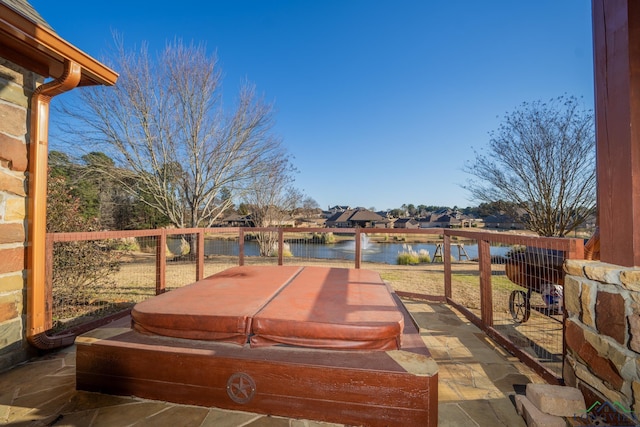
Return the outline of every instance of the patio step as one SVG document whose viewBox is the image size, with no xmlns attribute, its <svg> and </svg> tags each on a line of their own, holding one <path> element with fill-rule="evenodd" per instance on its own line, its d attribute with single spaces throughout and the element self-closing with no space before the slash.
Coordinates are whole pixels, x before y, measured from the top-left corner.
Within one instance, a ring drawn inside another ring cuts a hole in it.
<svg viewBox="0 0 640 427">
<path fill-rule="evenodd" d="M 526 396 L 520 395 L 515 396 L 517 411 L 524 419 L 528 427 L 562 427 L 566 426 L 566 422 L 565 417 L 571 418 L 578 417 L 586 413 L 586 408 L 584 399 L 581 392 L 576 388 L 543 384 L 537 384 L 529 383 L 526 389 Z"/>
<path fill-rule="evenodd" d="M 563 417 L 546 414 L 535 407 L 527 397 L 522 395 L 515 395 L 517 411 L 524 419 L 528 427 L 566 427 L 566 423 Z"/>
</svg>

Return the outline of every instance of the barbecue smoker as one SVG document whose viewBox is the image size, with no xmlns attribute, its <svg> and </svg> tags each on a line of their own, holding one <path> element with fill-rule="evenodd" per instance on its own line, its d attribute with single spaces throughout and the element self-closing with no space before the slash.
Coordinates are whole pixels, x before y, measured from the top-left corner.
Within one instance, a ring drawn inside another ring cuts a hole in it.
<svg viewBox="0 0 640 427">
<path fill-rule="evenodd" d="M 542 313 L 549 315 L 562 313 L 563 305 L 563 293 L 564 275 L 563 266 L 565 258 L 564 252 L 546 248 L 527 247 L 523 250 L 510 253 L 507 257 L 505 268 L 507 277 L 514 283 L 527 290 L 513 290 L 509 297 L 509 310 L 515 323 L 524 323 L 529 319 L 532 307 L 531 298 L 533 292 L 541 294 L 545 306 L 533 308 Z M 599 259 L 599 232 L 597 228 L 595 234 L 585 243 L 585 259 L 594 260 Z"/>
</svg>

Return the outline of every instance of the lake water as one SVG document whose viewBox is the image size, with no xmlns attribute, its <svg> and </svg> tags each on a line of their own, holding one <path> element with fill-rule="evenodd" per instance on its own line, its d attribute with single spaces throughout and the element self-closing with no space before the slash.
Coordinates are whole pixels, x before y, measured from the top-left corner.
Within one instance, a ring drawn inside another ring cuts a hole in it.
<svg viewBox="0 0 640 427">
<path fill-rule="evenodd" d="M 288 243 L 290 250 L 294 257 L 326 259 L 333 259 L 354 260 L 354 241 L 348 241 L 335 244 Z M 406 251 L 406 246 L 401 243 L 363 243 L 362 261 L 391 264 L 397 264 L 397 257 L 400 252 Z M 239 256 L 238 242 L 234 241 L 205 239 L 205 255 L 226 255 Z M 436 248 L 435 244 L 421 243 L 409 245 L 416 253 L 425 248 L 433 258 Z M 245 256 L 259 256 L 258 244 L 254 241 L 245 241 Z M 470 259 L 476 259 L 478 255 L 478 247 L 474 244 L 465 244 L 464 248 Z M 491 246 L 491 256 L 503 256 L 512 248 L 500 246 Z M 179 245 L 179 239 L 168 239 L 169 250 L 177 249 Z M 453 256 L 458 260 L 458 251 L 456 246 L 452 245 L 451 250 Z"/>
</svg>

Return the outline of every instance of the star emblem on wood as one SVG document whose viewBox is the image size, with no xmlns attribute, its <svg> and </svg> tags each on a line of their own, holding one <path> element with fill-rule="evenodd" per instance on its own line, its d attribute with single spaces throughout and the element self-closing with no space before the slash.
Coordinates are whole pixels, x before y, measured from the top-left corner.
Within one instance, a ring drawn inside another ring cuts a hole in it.
<svg viewBox="0 0 640 427">
<path fill-rule="evenodd" d="M 227 393 L 234 402 L 242 404 L 248 403 L 254 396 L 256 392 L 256 387 L 255 382 L 250 375 L 243 373 L 233 373 L 227 382 Z"/>
</svg>

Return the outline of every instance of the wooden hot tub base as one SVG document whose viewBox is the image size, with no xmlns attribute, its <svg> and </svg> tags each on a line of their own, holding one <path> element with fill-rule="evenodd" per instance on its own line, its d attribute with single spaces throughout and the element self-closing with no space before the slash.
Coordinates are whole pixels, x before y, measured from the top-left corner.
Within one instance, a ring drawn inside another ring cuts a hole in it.
<svg viewBox="0 0 640 427">
<path fill-rule="evenodd" d="M 129 317 L 86 334 L 77 339 L 76 380 L 77 389 L 175 402 L 355 425 L 380 426 L 435 426 L 437 422 L 437 368 L 409 313 L 396 295 L 377 273 L 367 270 L 316 267 L 266 266 L 242 266 L 229 269 L 182 288 L 137 304 Z"/>
<path fill-rule="evenodd" d="M 85 334 L 77 339 L 76 381 L 78 390 L 124 395 L 188 404 L 355 425 L 380 426 L 437 426 L 437 368 L 407 312 L 403 349 L 388 351 L 351 351 L 319 350 L 279 346 L 260 348 L 240 347 L 235 344 L 189 340 L 140 334 L 129 327 L 130 319 L 126 318 Z"/>
</svg>

